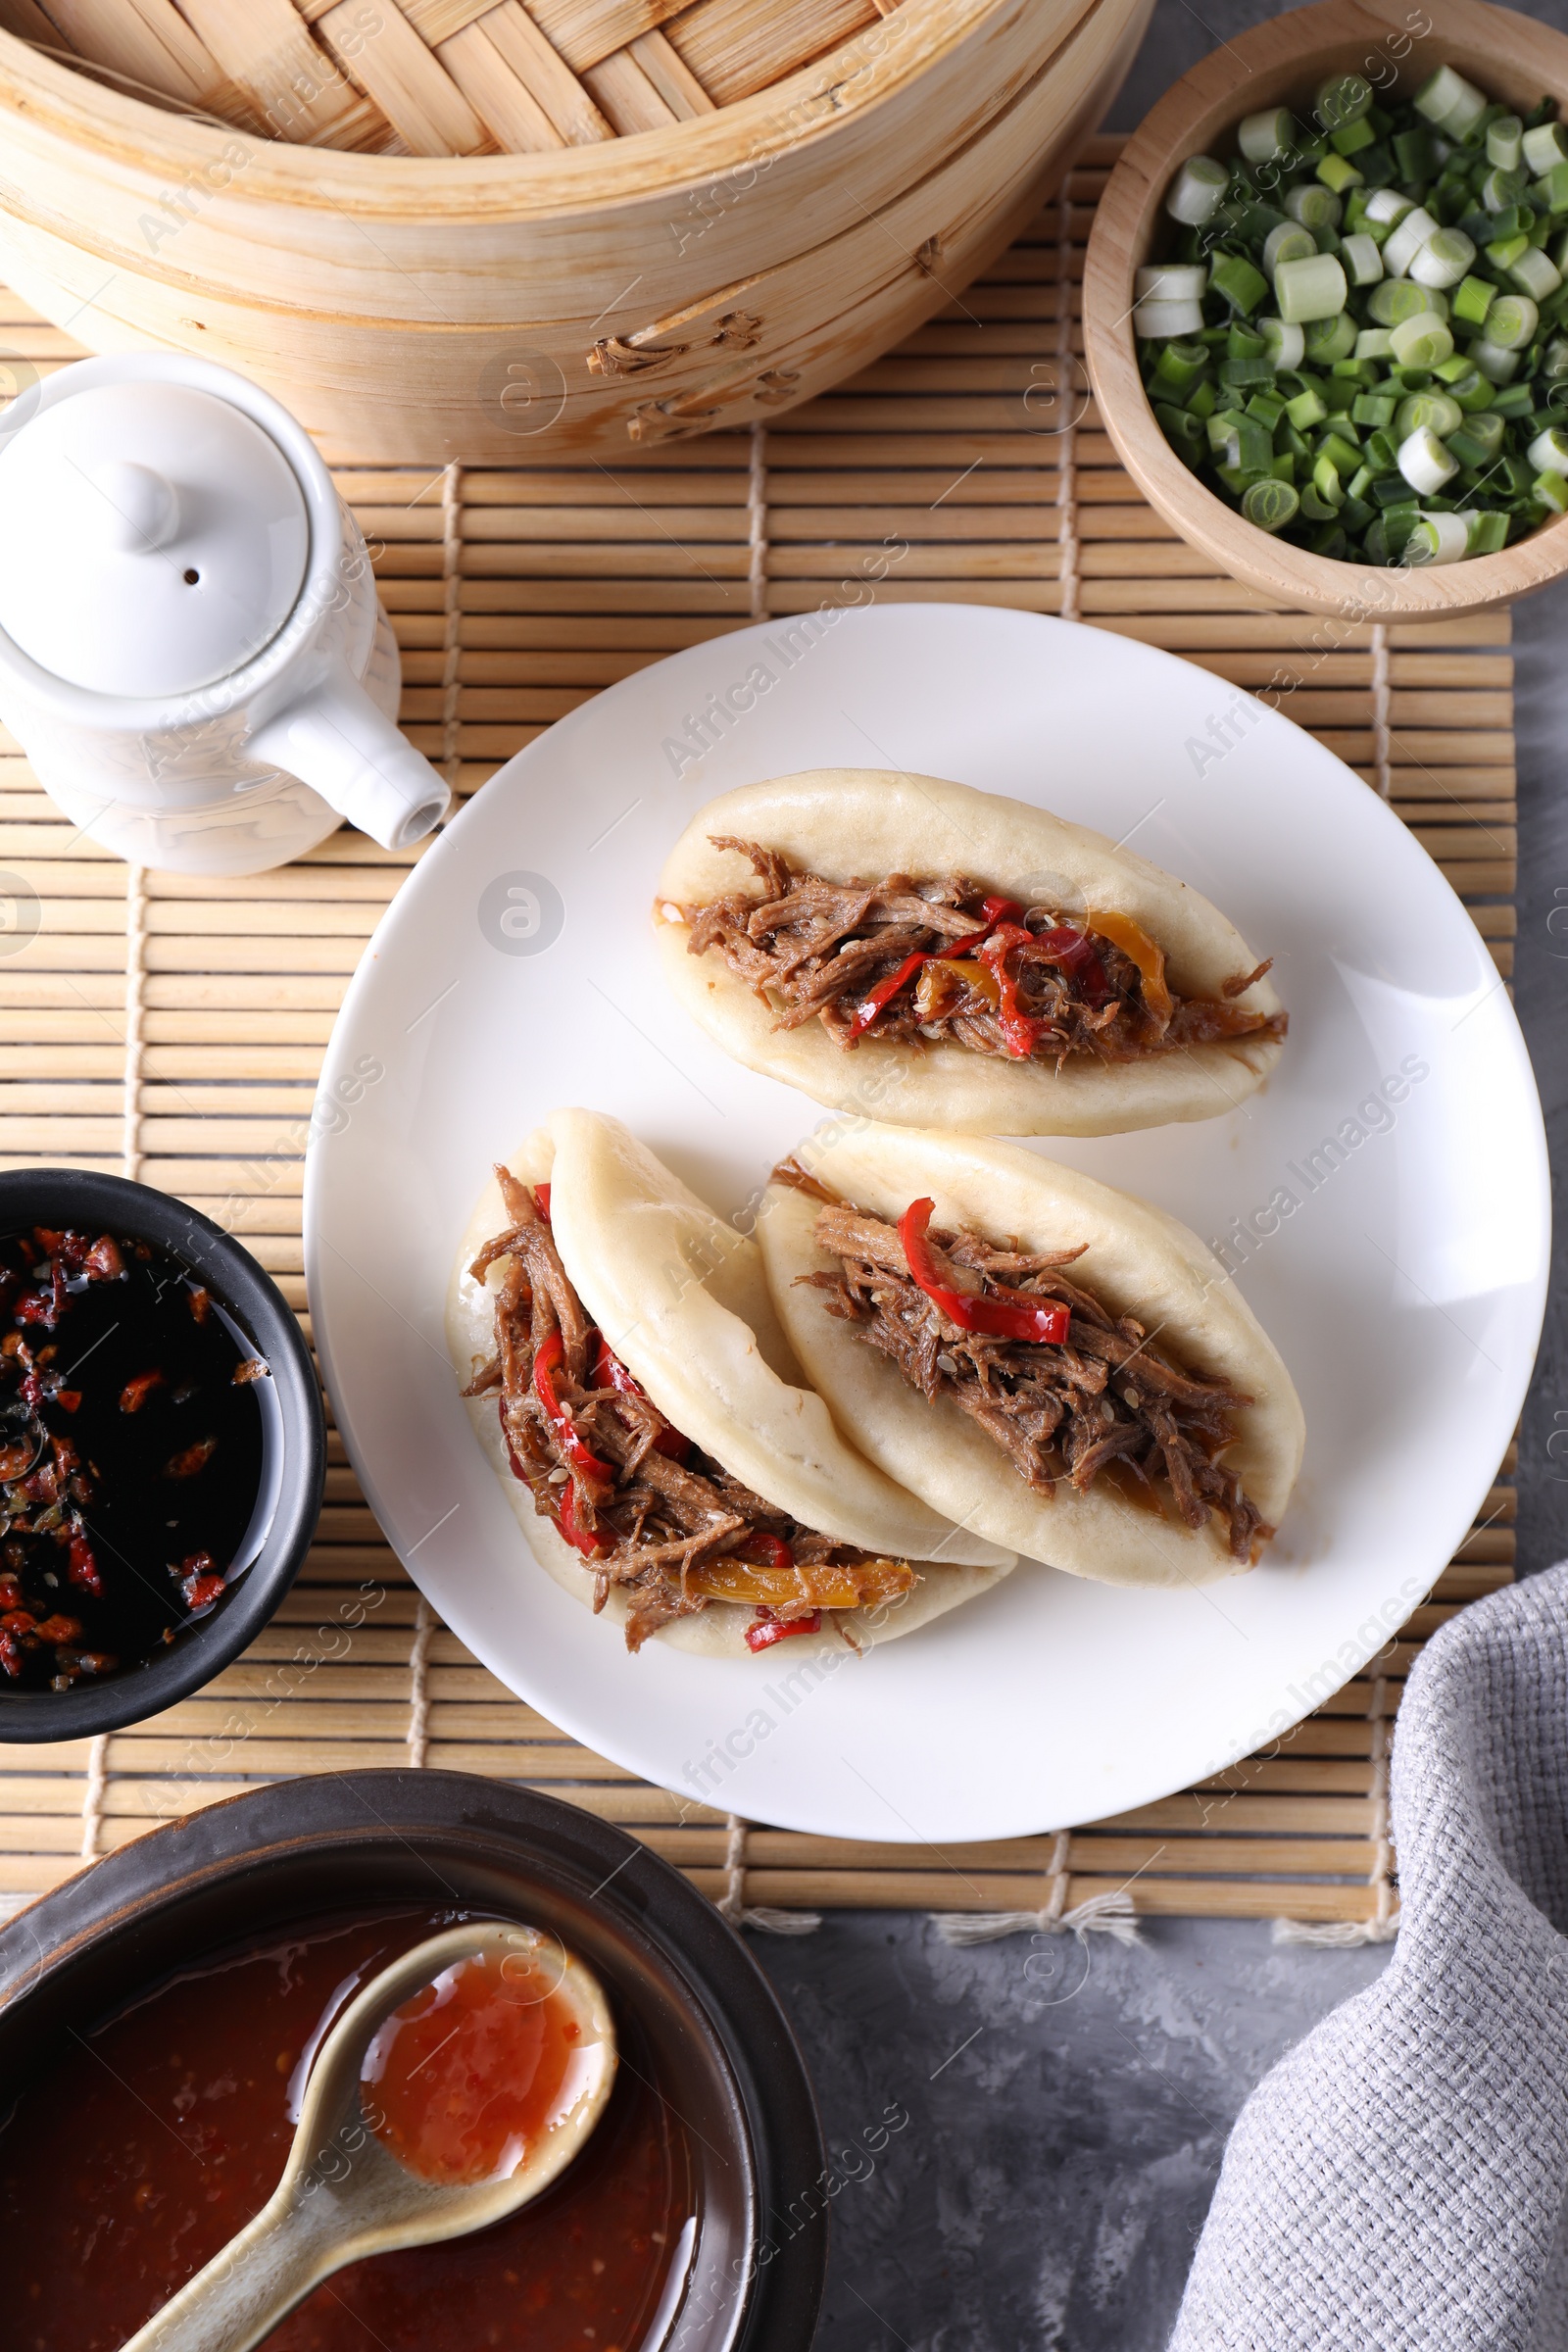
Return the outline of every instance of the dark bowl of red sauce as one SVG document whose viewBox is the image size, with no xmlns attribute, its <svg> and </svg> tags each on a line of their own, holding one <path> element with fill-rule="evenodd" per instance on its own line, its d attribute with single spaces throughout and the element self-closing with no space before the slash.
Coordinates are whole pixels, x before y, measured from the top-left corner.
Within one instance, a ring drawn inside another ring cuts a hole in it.
<svg viewBox="0 0 1568 2352">
<path fill-rule="evenodd" d="M 596 1973 L 612 2007 L 620 2061 L 610 2102 L 587 2145 L 534 2204 L 465 2239 L 380 2256 L 338 2273 L 267 2337 L 268 2352 L 809 2352 L 826 2263 L 825 2156 L 808 2076 L 776 1997 L 740 1939 L 678 1872 L 617 1828 L 528 1788 L 435 1770 L 353 1773 L 280 1783 L 201 1811 L 121 1847 L 0 1929 L 0 2242 L 7 2247 L 2 2352 L 114 2352 L 266 2202 L 280 2175 L 313 2051 L 365 1980 L 417 1940 L 477 1917 L 550 1930 Z"/>
<path fill-rule="evenodd" d="M 276 1287 L 243 1247 L 189 1205 L 148 1187 L 86 1169 L 41 1168 L 0 1172 L 0 1741 L 59 1741 L 111 1732 L 174 1705 L 231 1662 L 270 1619 L 309 1550 L 324 1484 L 325 1431 L 318 1382 L 296 1319 Z"/>
</svg>

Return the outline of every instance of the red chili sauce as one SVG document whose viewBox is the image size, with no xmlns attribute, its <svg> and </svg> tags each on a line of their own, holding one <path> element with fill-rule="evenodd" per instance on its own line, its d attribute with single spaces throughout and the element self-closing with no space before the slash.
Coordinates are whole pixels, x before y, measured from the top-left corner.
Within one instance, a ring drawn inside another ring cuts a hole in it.
<svg viewBox="0 0 1568 2352">
<path fill-rule="evenodd" d="M 447 2184 L 508 2179 L 575 2099 L 573 2058 L 583 2039 L 582 2029 L 547 1969 L 522 1952 L 477 1955 L 449 1969 L 391 2015 L 371 2043 L 362 2075 L 364 2113 L 393 2156 L 421 2178 Z"/>
<path fill-rule="evenodd" d="M 348 2000 L 376 1972 L 419 1940 L 462 1922 L 463 1913 L 399 1911 L 346 1924 L 313 1921 L 166 1981 L 97 2031 L 68 2038 L 56 2062 L 24 2091 L 0 2132 L 0 2242 L 6 2247 L 0 2352 L 114 2352 L 268 2200 L 281 2174 L 310 2059 Z M 509 2220 L 450 2243 L 388 2254 L 338 2272 L 265 2339 L 270 2352 L 637 2352 L 656 2313 L 680 2229 L 695 2209 L 689 2150 L 671 2108 L 653 2086 L 649 2054 L 622 2032 L 625 2053 L 606 2114 L 563 2178 Z"/>
</svg>

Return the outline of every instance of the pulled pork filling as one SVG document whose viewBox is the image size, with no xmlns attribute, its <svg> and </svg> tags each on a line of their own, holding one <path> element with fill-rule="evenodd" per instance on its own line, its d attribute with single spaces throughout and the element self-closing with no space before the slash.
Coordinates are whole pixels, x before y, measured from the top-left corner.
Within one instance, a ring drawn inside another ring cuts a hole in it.
<svg viewBox="0 0 1568 2352">
<path fill-rule="evenodd" d="M 754 1606 L 746 1642 L 755 1652 L 790 1636 L 820 1631 L 824 1615 L 897 1597 L 915 1583 L 909 1564 L 876 1556 L 803 1526 L 741 1484 L 670 1424 L 591 1324 L 560 1258 L 550 1226 L 548 1185 L 531 1190 L 498 1166 L 509 1228 L 485 1245 L 469 1270 L 477 1281 L 499 1260 L 505 1270 L 495 1299 L 496 1352 L 463 1393 L 471 1397 L 498 1391 L 500 1421 L 513 1472 L 594 1577 L 596 1613 L 616 1586 L 627 1590 L 626 1643 L 633 1652 L 664 1623 L 721 1600 Z"/>
<path fill-rule="evenodd" d="M 791 1030 L 816 1018 L 840 1048 L 852 1051 L 866 1035 L 912 1045 L 949 1039 L 979 1054 L 1060 1065 L 1073 1054 L 1114 1063 L 1198 1045 L 1286 1035 L 1287 1014 L 1250 1011 L 1235 1002 L 1271 968 L 1267 961 L 1225 982 L 1219 999 L 1181 998 L 1166 984 L 1163 950 L 1131 917 L 1090 908 L 1082 918 L 995 896 L 961 874 L 933 879 L 892 873 L 878 881 L 832 882 L 795 868 L 778 852 L 732 837 L 711 837 L 712 846 L 744 854 L 761 882 L 761 896 L 740 890 L 704 906 L 681 907 L 694 956 L 716 949 L 729 968 L 776 1010 L 775 1029 Z"/>
<path fill-rule="evenodd" d="M 1107 1472 L 1122 1491 L 1158 1508 L 1167 1493 L 1185 1526 L 1197 1531 L 1216 1512 L 1227 1522 L 1229 1550 L 1239 1562 L 1253 1563 L 1274 1532 L 1219 1458 L 1236 1435 L 1229 1416 L 1253 1400 L 1224 1384 L 1196 1377 L 1155 1347 L 1134 1317 L 1113 1317 L 1094 1295 L 1062 1275 L 1082 1248 L 1038 1255 L 994 1246 L 972 1232 L 930 1229 L 931 1201 L 915 1201 L 896 1226 L 846 1204 L 791 1160 L 774 1175 L 822 1202 L 814 1238 L 840 1268 L 799 1278 L 822 1293 L 825 1307 L 891 1361 L 930 1402 L 947 1394 L 988 1434 L 1032 1491 L 1050 1496 L 1062 1477 L 1080 1493 Z"/>
</svg>

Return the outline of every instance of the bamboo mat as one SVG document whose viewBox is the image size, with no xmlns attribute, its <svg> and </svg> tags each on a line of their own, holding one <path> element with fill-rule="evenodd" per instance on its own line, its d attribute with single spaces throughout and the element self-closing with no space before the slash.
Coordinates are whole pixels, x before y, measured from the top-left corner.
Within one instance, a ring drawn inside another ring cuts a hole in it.
<svg viewBox="0 0 1568 2352">
<path fill-rule="evenodd" d="M 1510 970 L 1516 850 L 1509 617 L 1403 628 L 1348 627 L 1267 608 L 1177 541 L 1139 500 L 1089 407 L 1066 430 L 1054 386 L 1074 375 L 1083 244 L 1115 144 L 1101 140 L 1003 261 L 897 352 L 765 431 L 665 444 L 612 467 L 539 468 L 462 470 L 433 477 L 341 465 L 404 653 L 404 724 L 463 794 L 591 693 L 680 646 L 823 603 L 964 599 L 1073 617 L 1179 652 L 1214 673 L 1217 725 L 1239 690 L 1264 691 L 1386 795 L 1470 905 L 1504 975 Z M 253 1649 L 198 1697 L 105 1742 L 0 1748 L 0 1904 L 16 1904 L 150 1826 L 272 1776 L 412 1762 L 528 1781 L 632 1829 L 726 1906 L 910 1906 L 952 1911 L 1062 1910 L 1127 1886 L 1140 1912 L 1298 1920 L 1348 1936 L 1387 1933 L 1395 1909 L 1386 1813 L 1387 1744 L 1403 1679 L 1422 1641 L 1457 1607 L 1512 1578 L 1512 1452 L 1455 1562 L 1382 1656 L 1275 1745 L 1200 1788 L 1112 1821 L 955 1852 L 838 1842 L 752 1826 L 641 1782 L 564 1738 L 494 1680 L 431 1615 L 379 1534 L 335 1435 L 319 1535 L 298 1585 Z M 136 1173 L 232 1224 L 309 1322 L 302 1273 L 302 1156 L 318 1058 L 362 946 L 411 862 L 344 832 L 287 870 L 218 885 L 127 870 L 61 822 L 10 742 L 0 742 L 0 1164 L 68 1160 Z M 47 370 L 75 349 L 0 289 L 0 342 Z"/>
</svg>

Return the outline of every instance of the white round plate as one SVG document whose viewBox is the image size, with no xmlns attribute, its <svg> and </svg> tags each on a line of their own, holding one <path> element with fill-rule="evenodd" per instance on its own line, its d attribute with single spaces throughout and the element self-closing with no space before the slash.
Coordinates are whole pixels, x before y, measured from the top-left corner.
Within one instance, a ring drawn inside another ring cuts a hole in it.
<svg viewBox="0 0 1568 2352">
<path fill-rule="evenodd" d="M 368 948 L 339 1017 L 321 1081 L 306 1181 L 307 1273 L 325 1377 L 351 1458 L 383 1530 L 444 1619 L 494 1673 L 568 1734 L 656 1784 L 766 1823 L 846 1838 L 949 1844 L 1106 1818 L 1211 1775 L 1277 1736 L 1340 1687 L 1391 1639 L 1460 1542 L 1512 1436 L 1540 1333 L 1548 1259 L 1547 1176 L 1540 1106 L 1514 1013 L 1485 945 L 1438 869 L 1372 791 L 1303 731 L 1194 665 L 1093 627 L 967 606 L 896 606 L 755 627 L 677 655 L 612 688 L 554 727 L 484 787 L 405 883 Z M 752 1661 L 704 1662 L 652 1642 L 638 1656 L 538 1568 L 470 1429 L 443 1340 L 443 1297 L 457 1244 L 489 1169 L 558 1104 L 614 1112 L 722 1213 L 740 1213 L 774 1161 L 824 1114 L 806 1097 L 729 1062 L 664 997 L 648 913 L 663 855 L 695 809 L 720 790 L 799 769 L 837 764 L 916 769 L 1037 803 L 1104 831 L 1206 893 L 1276 968 L 1292 1030 L 1274 1081 L 1227 1118 L 1092 1142 L 1045 1141 L 1039 1149 L 1155 1201 L 1229 1250 L 1242 1289 L 1292 1368 L 1307 1416 L 1306 1463 L 1277 1543 L 1255 1572 L 1190 1592 L 1116 1591 L 1026 1563 L 980 1600 L 829 1673 L 777 1648 Z"/>
</svg>

